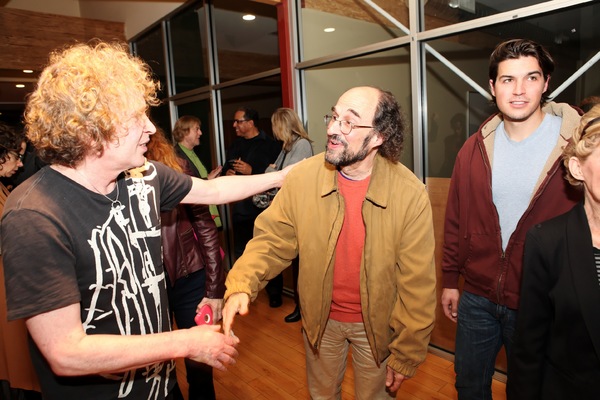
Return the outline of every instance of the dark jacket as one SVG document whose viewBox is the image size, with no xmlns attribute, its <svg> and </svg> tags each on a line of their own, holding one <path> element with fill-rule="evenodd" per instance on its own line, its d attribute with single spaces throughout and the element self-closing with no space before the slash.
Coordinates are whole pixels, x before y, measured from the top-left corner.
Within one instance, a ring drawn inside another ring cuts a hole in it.
<svg viewBox="0 0 600 400">
<path fill-rule="evenodd" d="M 581 202 L 566 214 L 536 226 L 529 231 L 525 246 L 523 281 L 521 300 L 513 346 L 508 366 L 507 396 L 509 400 L 600 399 L 600 286 L 597 275 L 589 226 L 583 205 Z"/>
<path fill-rule="evenodd" d="M 442 268 L 444 288 L 458 288 L 460 274 L 465 278 L 464 290 L 486 298 L 495 303 L 514 309 L 518 308 L 524 242 L 526 233 L 533 225 L 561 214 L 572 208 L 581 198 L 581 192 L 572 187 L 564 178 L 565 172 L 561 157 L 563 148 L 580 122 L 579 112 L 570 106 L 551 102 L 544 106 L 544 111 L 563 118 L 559 139 L 536 184 L 530 204 L 519 221 L 504 251 L 502 250 L 501 235 L 498 213 L 493 202 L 491 169 L 495 131 L 501 120 L 501 114 L 492 116 L 483 124 L 478 132 L 467 140 L 458 154 L 452 175 L 446 212 Z"/>
<path fill-rule="evenodd" d="M 206 292 L 205 297 L 215 299 L 223 298 L 225 290 L 224 282 L 225 278 L 217 229 L 207 205 L 192 205 L 180 204 L 173 210 L 161 213 L 161 228 L 163 251 L 163 260 L 171 285 L 178 279 L 186 276 L 191 273 L 202 269 L 206 269 Z M 178 152 L 179 157 L 185 157 L 183 164 L 185 172 L 189 175 L 196 176 L 189 166 L 192 164 L 183 152 Z"/>
<path fill-rule="evenodd" d="M 258 135 L 250 139 L 246 139 L 241 137 L 236 138 L 227 152 L 227 160 L 239 159 L 251 165 L 253 175 L 265 173 L 266 168 L 276 160 L 281 150 L 281 142 L 277 141 L 260 129 Z M 233 203 L 232 204 L 233 221 L 244 220 L 253 220 L 264 210 L 253 205 L 252 197 Z M 225 175 L 228 169 L 230 169 L 230 164 L 226 163 L 223 168 L 222 175 Z"/>
</svg>

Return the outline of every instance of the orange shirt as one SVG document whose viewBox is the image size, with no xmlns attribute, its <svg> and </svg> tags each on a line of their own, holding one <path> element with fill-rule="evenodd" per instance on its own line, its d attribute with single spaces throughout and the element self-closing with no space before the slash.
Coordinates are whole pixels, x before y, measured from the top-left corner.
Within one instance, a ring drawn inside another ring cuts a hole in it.
<svg viewBox="0 0 600 400">
<path fill-rule="evenodd" d="M 358 181 L 354 181 L 346 178 L 338 172 L 338 186 L 345 203 L 344 222 L 336 246 L 334 268 L 332 301 L 329 318 L 342 322 L 362 322 L 360 291 L 360 268 L 363 255 L 363 250 L 365 238 L 365 228 L 362 216 L 362 207 L 371 177 Z"/>
</svg>

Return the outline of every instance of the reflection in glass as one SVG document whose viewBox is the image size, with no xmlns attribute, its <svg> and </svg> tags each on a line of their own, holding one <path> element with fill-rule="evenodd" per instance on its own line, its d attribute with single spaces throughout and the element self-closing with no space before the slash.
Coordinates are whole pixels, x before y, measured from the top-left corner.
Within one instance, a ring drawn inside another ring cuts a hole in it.
<svg viewBox="0 0 600 400">
<path fill-rule="evenodd" d="M 307 126 L 310 137 L 314 140 L 313 147 L 316 153 L 324 151 L 326 142 L 326 130 L 323 124 L 323 115 L 329 111 L 336 103 L 341 94 L 351 87 L 365 85 L 374 86 L 392 92 L 396 98 L 406 118 L 409 123 L 404 142 L 404 149 L 401 159 L 403 164 L 412 169 L 414 164 L 412 137 L 410 130 L 410 119 L 412 114 L 411 101 L 410 58 L 408 48 L 399 48 L 362 57 L 333 63 L 323 66 L 307 69 L 305 74 L 306 82 Z"/>
<path fill-rule="evenodd" d="M 168 96 L 166 71 L 165 62 L 165 56 L 162 37 L 162 30 L 160 24 L 158 26 L 149 31 L 134 42 L 134 53 L 146 62 L 152 70 L 155 79 L 159 80 L 161 89 L 157 95 L 161 100 L 165 100 Z M 150 107 L 150 116 L 154 123 L 166 131 L 170 133 L 170 117 L 169 108 L 167 103 L 163 103 L 160 107 Z"/>
<path fill-rule="evenodd" d="M 243 2 L 243 13 L 240 9 L 240 3 L 228 0 L 214 0 L 214 21 L 216 33 L 217 49 L 220 82 L 228 81 L 266 71 L 279 68 L 279 52 L 277 18 L 277 10 L 274 6 L 251 1 Z M 251 14 L 257 17 L 253 20 L 244 20 L 243 15 Z"/>
<path fill-rule="evenodd" d="M 546 2 L 551 0 L 521 0 L 509 1 L 487 0 L 421 0 L 425 3 L 424 7 L 425 19 L 425 29 L 429 30 L 440 27 L 454 24 L 492 15 L 524 7 Z"/>
<path fill-rule="evenodd" d="M 167 82 L 165 62 L 165 54 L 163 46 L 162 33 L 161 25 L 159 25 L 140 37 L 134 44 L 134 50 L 135 54 L 144 60 L 150 67 L 155 76 L 160 82 L 161 86 L 161 90 L 159 93 L 159 98 L 163 99 L 168 96 L 167 87 Z"/>
<path fill-rule="evenodd" d="M 477 83 L 489 91 L 488 63 L 490 54 L 498 43 L 511 37 L 525 37 L 535 40 L 546 47 L 555 60 L 556 68 L 551 78 L 548 91 L 552 93 L 576 72 L 598 52 L 597 39 L 600 35 L 600 26 L 592 16 L 600 12 L 600 4 L 592 3 L 576 9 L 570 9 L 486 28 L 429 42 L 428 44 Z M 475 132 L 484 120 L 497 110 L 488 101 L 432 55 L 428 53 L 426 70 L 427 94 L 427 134 L 428 138 L 427 177 L 450 177 L 456 153 L 466 138 Z M 577 105 L 587 96 L 600 94 L 600 65 L 596 63 L 572 84 L 567 87 L 555 96 L 555 101 Z M 465 135 L 455 133 L 453 119 L 456 115 L 465 115 Z"/>
<path fill-rule="evenodd" d="M 346 2 L 308 0 L 302 2 L 301 19 L 302 25 L 301 30 L 303 47 L 302 60 L 307 60 L 399 37 L 406 35 L 400 27 L 409 28 L 409 18 L 407 2 L 403 1 L 396 1 L 384 3 L 380 1 L 376 2 L 383 9 L 384 15 L 364 1 L 355 0 Z"/>
<path fill-rule="evenodd" d="M 196 8 L 192 7 L 173 17 L 169 24 L 170 28 L 170 35 L 173 63 L 173 73 L 175 80 L 175 94 L 195 89 L 199 87 L 206 86 L 209 82 L 208 77 L 209 71 L 208 64 L 207 47 L 204 28 L 205 22 L 204 7 Z"/>
</svg>

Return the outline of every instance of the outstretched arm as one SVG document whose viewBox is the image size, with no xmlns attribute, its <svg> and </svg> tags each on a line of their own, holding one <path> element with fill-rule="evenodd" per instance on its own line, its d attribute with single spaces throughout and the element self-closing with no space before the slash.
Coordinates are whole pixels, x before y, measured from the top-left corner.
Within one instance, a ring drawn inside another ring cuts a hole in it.
<svg viewBox="0 0 600 400">
<path fill-rule="evenodd" d="M 217 331 L 221 328 L 217 325 L 207 325 L 156 334 L 138 335 L 113 335 L 107 334 L 89 335 L 84 332 L 80 316 L 80 307 L 78 303 L 31 317 L 25 322 L 33 339 L 55 373 L 62 376 L 73 376 L 120 372 L 163 361 L 183 357 L 205 363 L 220 370 L 226 370 L 227 366 L 234 364 L 238 353 L 235 347 L 239 341 L 237 338 L 223 335 Z"/>
<path fill-rule="evenodd" d="M 290 166 L 280 171 L 256 175 L 242 176 L 224 176 L 209 180 L 204 180 L 197 178 L 192 178 L 193 183 L 192 188 L 188 194 L 182 201 L 182 203 L 211 204 L 224 204 L 244 199 L 256 194 L 275 187 L 281 187 L 284 179 L 293 166 Z"/>
</svg>

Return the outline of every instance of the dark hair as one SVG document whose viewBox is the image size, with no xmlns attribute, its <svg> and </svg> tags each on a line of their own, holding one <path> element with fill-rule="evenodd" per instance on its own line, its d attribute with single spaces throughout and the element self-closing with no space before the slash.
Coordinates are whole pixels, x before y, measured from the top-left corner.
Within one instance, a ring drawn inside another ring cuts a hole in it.
<svg viewBox="0 0 600 400">
<path fill-rule="evenodd" d="M 498 72 L 498 66 L 500 62 L 511 59 L 517 59 L 523 57 L 534 57 L 538 62 L 543 74 L 545 81 L 548 81 L 555 67 L 554 60 L 545 47 L 533 41 L 525 39 L 512 39 L 501 43 L 497 46 L 490 56 L 489 65 L 489 78 L 494 84 L 496 80 Z M 542 94 L 541 103 L 542 105 L 550 99 L 546 93 Z M 495 96 L 493 98 L 494 104 L 496 101 Z"/>
<path fill-rule="evenodd" d="M 7 160 L 10 152 L 18 153 L 19 155 L 22 149 L 22 145 L 26 140 L 24 133 L 20 131 L 16 131 L 11 127 L 0 122 L 0 165 L 5 163 Z"/>
<path fill-rule="evenodd" d="M 373 128 L 383 139 L 378 151 L 383 157 L 393 162 L 399 161 L 403 148 L 403 143 L 406 126 L 404 118 L 401 112 L 400 107 L 392 93 L 388 91 L 380 90 L 380 95 L 372 124 Z"/>
<path fill-rule="evenodd" d="M 258 128 L 259 119 L 259 115 L 257 111 L 251 108 L 247 107 L 241 107 L 236 110 L 237 111 L 243 111 L 244 113 L 244 118 L 247 120 L 251 120 L 254 122 L 254 126 Z"/>
</svg>

